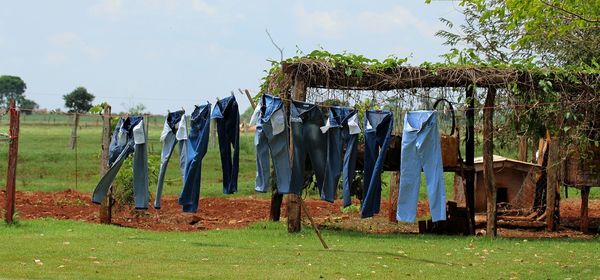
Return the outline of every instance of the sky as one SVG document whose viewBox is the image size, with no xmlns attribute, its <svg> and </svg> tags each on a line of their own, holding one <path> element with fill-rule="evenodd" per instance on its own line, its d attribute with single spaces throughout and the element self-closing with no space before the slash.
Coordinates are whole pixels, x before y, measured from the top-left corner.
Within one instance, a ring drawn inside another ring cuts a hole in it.
<svg viewBox="0 0 600 280">
<path fill-rule="evenodd" d="M 385 0 L 293 1 L 260 0 L 240 1 L 181 0 L 177 1 L 155 0 L 38 1 L 26 0 L 14 1 L 0 0 L 0 75 L 20 76 L 27 84 L 26 97 L 37 102 L 41 108 L 65 110 L 62 97 L 81 85 L 96 96 L 94 103 L 108 102 L 113 108 L 113 112 L 119 112 L 141 103 L 152 113 L 159 114 L 183 107 L 190 111 L 194 104 L 214 103 L 218 97 L 228 96 L 232 90 L 249 89 L 253 95 L 257 93 L 266 69 L 270 68 L 270 60 L 279 60 L 280 53 L 271 43 L 265 31 L 268 30 L 277 44 L 284 49 L 284 58 L 295 56 L 300 51 L 306 53 L 321 48 L 334 52 L 346 51 L 372 58 L 382 59 L 392 55 L 409 58 L 409 64 L 417 65 L 425 61 L 441 61 L 440 55 L 450 50 L 434 33 L 445 26 L 437 20 L 441 17 L 450 19 L 457 25 L 464 22 L 456 1 L 432 1 L 431 5 L 422 0 L 389 1 Z M 245 97 L 236 95 L 242 111 L 250 105 Z"/>
</svg>

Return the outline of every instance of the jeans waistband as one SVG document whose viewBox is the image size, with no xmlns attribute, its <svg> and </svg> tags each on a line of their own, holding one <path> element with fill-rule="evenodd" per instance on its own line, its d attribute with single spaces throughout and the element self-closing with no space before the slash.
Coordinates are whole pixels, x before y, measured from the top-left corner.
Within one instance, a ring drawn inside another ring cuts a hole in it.
<svg viewBox="0 0 600 280">
<path fill-rule="evenodd" d="M 263 94 L 261 98 L 261 119 L 262 123 L 268 122 L 274 112 L 281 108 L 283 104 L 281 98 L 271 95 L 267 94 Z"/>
</svg>

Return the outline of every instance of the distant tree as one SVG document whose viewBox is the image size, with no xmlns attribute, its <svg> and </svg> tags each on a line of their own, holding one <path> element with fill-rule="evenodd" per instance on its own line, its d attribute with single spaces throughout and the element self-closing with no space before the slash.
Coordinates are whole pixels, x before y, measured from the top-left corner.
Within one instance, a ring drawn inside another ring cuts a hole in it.
<svg viewBox="0 0 600 280">
<path fill-rule="evenodd" d="M 138 103 L 128 108 L 128 113 L 131 115 L 141 115 L 145 113 L 146 107 L 144 104 L 140 103 Z"/>
<path fill-rule="evenodd" d="M 20 103 L 20 108 L 24 113 L 28 115 L 32 113 L 32 111 L 39 108 L 39 106 L 35 101 L 25 98 L 24 97 Z"/>
<path fill-rule="evenodd" d="M 24 93 L 26 89 L 26 85 L 24 81 L 19 77 L 15 76 L 10 76 L 6 75 L 4 76 L 0 76 L 0 107 L 7 108 L 11 99 L 15 100 L 17 104 L 21 104 L 21 102 L 24 98 Z"/>
<path fill-rule="evenodd" d="M 92 102 L 95 98 L 93 94 L 89 93 L 86 88 L 82 87 L 78 87 L 69 94 L 63 96 L 65 103 L 65 107 L 69 108 L 69 112 L 77 112 L 82 113 L 86 112 L 93 106 Z"/>
</svg>

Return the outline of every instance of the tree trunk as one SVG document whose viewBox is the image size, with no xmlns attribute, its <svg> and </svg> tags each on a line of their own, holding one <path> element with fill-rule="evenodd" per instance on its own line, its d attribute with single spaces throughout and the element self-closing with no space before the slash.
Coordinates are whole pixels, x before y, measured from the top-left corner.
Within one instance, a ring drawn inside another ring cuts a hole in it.
<svg viewBox="0 0 600 280">
<path fill-rule="evenodd" d="M 475 85 L 469 85 L 466 90 L 466 96 L 468 104 L 468 107 L 465 113 L 467 124 L 465 142 L 465 165 L 468 169 L 465 173 L 465 184 L 466 190 L 465 195 L 465 199 L 469 209 L 469 218 L 471 221 L 471 225 L 475 225 L 475 196 L 474 192 L 475 184 L 474 157 L 475 152 L 474 137 L 475 139 L 474 130 L 474 123 L 475 119 L 474 117 Z M 471 229 L 471 234 L 474 234 L 474 226 Z"/>
<path fill-rule="evenodd" d="M 560 164 L 560 142 L 558 137 L 552 137 L 549 144 L 549 151 L 547 169 L 547 184 L 546 201 L 547 205 L 546 210 L 546 222 L 548 231 L 556 231 L 556 221 L 555 217 L 556 211 L 556 191 L 560 184 L 559 172 Z"/>
<path fill-rule="evenodd" d="M 301 229 L 301 206 L 298 200 L 302 198 L 295 194 L 288 194 L 288 201 L 287 205 L 288 213 L 288 232 L 299 232 Z M 293 96 L 295 100 L 305 101 L 306 97 L 306 83 L 302 80 L 296 80 L 293 90 Z M 290 162 L 293 158 L 293 140 L 290 129 L 290 133 L 289 137 L 290 141 Z"/>
<path fill-rule="evenodd" d="M 10 141 L 8 155 L 7 180 L 6 185 L 6 195 L 5 220 L 7 224 L 12 224 L 15 211 L 16 189 L 16 173 L 18 153 L 19 130 L 20 122 L 19 118 L 21 113 L 15 108 L 15 100 L 10 100 L 9 111 L 10 121 L 9 133 Z"/>
<path fill-rule="evenodd" d="M 483 121 L 484 146 L 483 149 L 483 160 L 484 166 L 483 175 L 484 183 L 486 187 L 487 213 L 487 235 L 490 237 L 496 237 L 497 233 L 497 193 L 495 185 L 495 179 L 493 165 L 493 119 L 496 90 L 497 89 L 491 86 L 488 90 L 485 102 Z"/>
<path fill-rule="evenodd" d="M 524 134 L 523 136 L 519 137 L 519 151 L 518 160 L 521 161 L 526 162 L 527 160 L 527 154 L 528 150 L 527 143 L 527 138 Z"/>
<path fill-rule="evenodd" d="M 588 233 L 589 228 L 588 205 L 589 198 L 590 188 L 589 186 L 585 186 L 581 188 L 581 205 L 580 226 L 580 230 L 584 233 Z"/>
<path fill-rule="evenodd" d="M 393 172 L 391 178 L 390 176 L 390 181 L 389 200 L 390 208 L 389 212 L 388 219 L 390 222 L 395 223 L 397 222 L 396 215 L 397 205 L 398 201 L 399 185 L 400 172 L 396 171 L 397 172 Z"/>
</svg>

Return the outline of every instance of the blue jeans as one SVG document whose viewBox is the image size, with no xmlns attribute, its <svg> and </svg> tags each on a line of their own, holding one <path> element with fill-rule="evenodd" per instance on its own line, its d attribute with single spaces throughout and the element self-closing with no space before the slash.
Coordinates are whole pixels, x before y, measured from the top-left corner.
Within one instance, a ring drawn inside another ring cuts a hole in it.
<svg viewBox="0 0 600 280">
<path fill-rule="evenodd" d="M 181 110 L 179 111 L 171 112 L 167 114 L 163 131 L 160 138 L 163 144 L 162 148 L 161 157 L 160 168 L 158 177 L 157 188 L 154 206 L 157 210 L 161 208 L 161 201 L 164 179 L 170 158 L 177 145 L 179 146 L 179 156 L 180 170 L 182 178 L 185 178 L 186 148 L 187 135 L 186 128 L 185 111 Z"/>
<path fill-rule="evenodd" d="M 375 214 L 379 213 L 380 209 L 381 195 L 381 174 L 388 147 L 391 134 L 393 127 L 393 116 L 392 112 L 385 110 L 368 110 L 365 114 L 365 141 L 364 164 L 364 174 L 363 197 L 361 208 L 361 217 L 366 218 L 371 217 Z"/>
<path fill-rule="evenodd" d="M 421 176 L 421 170 L 425 172 L 430 210 L 433 221 L 446 220 L 446 206 L 445 187 L 440 139 L 435 111 L 412 111 L 405 114 L 404 127 L 402 140 L 401 163 L 400 189 L 398 195 L 397 220 L 405 222 L 415 222 L 416 216 L 419 189 Z"/>
<path fill-rule="evenodd" d="M 337 188 L 339 179 L 343 172 L 342 182 L 343 204 L 343 208 L 351 205 L 350 187 L 354 179 L 355 170 L 357 155 L 357 139 L 358 134 L 350 131 L 348 124 L 348 120 L 357 114 L 354 109 L 342 107 L 330 107 L 329 114 L 327 136 L 327 159 L 324 184 L 322 194 L 324 193 L 328 198 L 334 198 Z M 345 154 L 341 154 L 345 145 Z"/>
<path fill-rule="evenodd" d="M 305 180 L 305 164 L 308 156 L 316 176 L 316 182 L 321 194 L 321 199 L 326 201 L 333 202 L 335 193 L 326 193 L 323 187 L 327 157 L 326 135 L 321 132 L 320 127 L 324 125 L 323 116 L 319 107 L 313 104 L 296 101 L 292 101 L 290 105 L 291 125 L 292 132 L 293 154 L 291 184 L 290 192 L 300 194 L 303 188 Z"/>
<path fill-rule="evenodd" d="M 129 117 L 120 119 L 115 128 L 109 147 L 109 168 L 107 172 L 100 180 L 93 192 L 92 199 L 93 203 L 100 204 L 107 194 L 123 163 L 128 156 L 133 154 L 133 174 L 134 200 L 135 208 L 140 209 L 147 209 L 149 197 L 148 186 L 148 168 L 147 151 L 144 127 L 143 117 L 139 116 L 131 116 Z"/>
<path fill-rule="evenodd" d="M 205 105 L 196 106 L 190 117 L 190 129 L 187 142 L 186 153 L 186 160 L 184 182 L 182 191 L 178 201 L 181 206 L 182 204 L 183 211 L 192 213 L 197 212 L 200 192 L 202 158 L 203 159 L 207 151 L 210 128 L 210 116 L 211 104 L 207 102 Z"/>
<path fill-rule="evenodd" d="M 239 130 L 240 116 L 237 102 L 234 96 L 230 96 L 219 100 L 215 105 L 212 113 L 211 118 L 216 120 L 223 177 L 223 194 L 232 194 L 237 192 L 237 188 L 239 167 Z M 232 156 L 232 147 L 233 149 L 233 159 Z"/>
<path fill-rule="evenodd" d="M 291 169 L 289 155 L 289 130 L 286 123 L 286 119 L 281 98 L 266 94 L 261 97 L 260 105 L 260 116 L 258 120 L 255 136 L 255 141 L 257 162 L 256 191 L 261 192 L 267 192 L 270 178 L 270 169 L 269 150 L 275 169 L 277 187 L 277 191 L 282 194 L 288 193 L 292 192 L 290 187 L 291 175 Z"/>
</svg>

